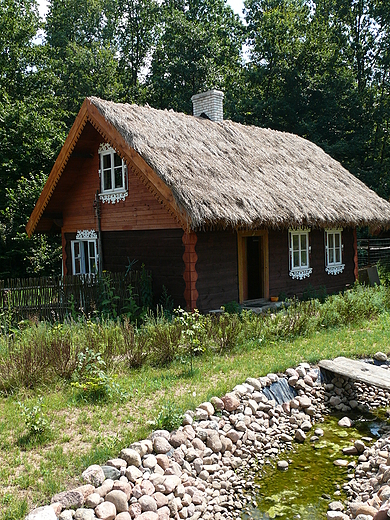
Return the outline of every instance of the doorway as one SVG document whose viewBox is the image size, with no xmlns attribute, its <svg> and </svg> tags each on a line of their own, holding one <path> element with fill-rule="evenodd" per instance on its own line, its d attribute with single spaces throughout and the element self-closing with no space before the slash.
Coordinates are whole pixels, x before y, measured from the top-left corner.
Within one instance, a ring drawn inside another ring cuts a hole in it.
<svg viewBox="0 0 390 520">
<path fill-rule="evenodd" d="M 239 299 L 240 303 L 248 300 L 265 299 L 269 299 L 268 264 L 268 234 L 266 230 L 257 231 L 238 232 L 238 257 L 239 279 Z"/>
</svg>

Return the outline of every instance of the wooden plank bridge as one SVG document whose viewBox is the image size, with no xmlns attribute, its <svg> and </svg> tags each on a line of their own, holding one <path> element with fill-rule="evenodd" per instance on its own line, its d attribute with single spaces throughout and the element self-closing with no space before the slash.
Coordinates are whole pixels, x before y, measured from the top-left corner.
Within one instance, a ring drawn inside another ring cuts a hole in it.
<svg viewBox="0 0 390 520">
<path fill-rule="evenodd" d="M 339 357 L 332 360 L 323 360 L 319 362 L 319 367 L 326 370 L 349 378 L 358 381 L 382 388 L 390 391 L 390 369 L 384 369 L 379 366 L 348 358 L 343 357 Z"/>
</svg>

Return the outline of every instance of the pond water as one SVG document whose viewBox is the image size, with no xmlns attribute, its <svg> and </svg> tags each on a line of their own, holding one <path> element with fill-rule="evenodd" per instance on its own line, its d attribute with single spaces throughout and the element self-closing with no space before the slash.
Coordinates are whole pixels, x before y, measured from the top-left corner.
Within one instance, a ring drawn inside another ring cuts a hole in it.
<svg viewBox="0 0 390 520">
<path fill-rule="evenodd" d="M 355 440 L 367 437 L 372 439 L 372 443 L 364 439 L 366 445 L 370 445 L 381 435 L 381 429 L 385 424 L 384 420 L 372 415 L 356 417 L 353 428 L 342 428 L 337 424 L 340 417 L 331 416 L 325 417 L 325 421 L 315 426 L 312 431 L 308 433 L 305 443 L 300 445 L 294 444 L 293 450 L 282 453 L 278 459 L 290 461 L 288 471 L 281 471 L 276 468 L 276 459 L 270 459 L 271 464 L 264 464 L 255 480 L 257 495 L 250 505 L 245 508 L 246 512 L 241 515 L 243 519 L 256 519 L 267 520 L 275 518 L 286 520 L 298 519 L 303 520 L 324 520 L 329 502 L 335 500 L 344 500 L 346 496 L 341 487 L 348 479 L 348 472 L 353 473 L 353 469 L 334 465 L 334 459 L 345 459 L 351 461 L 357 461 L 357 456 L 345 456 L 342 452 L 343 448 L 352 445 Z M 324 430 L 324 435 L 315 442 L 309 441 L 317 426 Z"/>
</svg>

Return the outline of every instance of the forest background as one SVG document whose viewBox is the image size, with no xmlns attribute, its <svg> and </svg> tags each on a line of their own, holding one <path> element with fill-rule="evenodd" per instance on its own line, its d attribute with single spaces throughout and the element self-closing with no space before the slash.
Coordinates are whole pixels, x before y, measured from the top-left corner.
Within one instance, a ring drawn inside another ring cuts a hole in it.
<svg viewBox="0 0 390 520">
<path fill-rule="evenodd" d="M 246 0 L 241 18 L 222 0 L 49 0 L 46 18 L 40 19 L 37 0 L 0 0 L 0 278 L 60 274 L 60 237 L 34 236 L 30 241 L 25 232 L 25 225 L 77 112 L 86 96 L 94 95 L 115 101 L 143 104 L 191 113 L 191 95 L 210 88 L 222 89 L 225 94 L 224 107 L 225 117 L 246 124 L 252 124 L 296 133 L 316 143 L 379 194 L 390 199 L 390 153 L 389 132 L 390 108 L 390 2 L 372 0 Z"/>
</svg>

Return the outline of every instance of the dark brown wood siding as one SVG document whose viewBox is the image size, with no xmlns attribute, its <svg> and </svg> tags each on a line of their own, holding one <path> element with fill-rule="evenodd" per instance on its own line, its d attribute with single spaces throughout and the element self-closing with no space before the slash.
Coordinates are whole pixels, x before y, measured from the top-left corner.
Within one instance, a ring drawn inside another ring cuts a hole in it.
<svg viewBox="0 0 390 520">
<path fill-rule="evenodd" d="M 103 260 L 103 268 L 109 271 L 116 272 L 124 272 L 129 261 L 138 260 L 133 268 L 139 270 L 144 263 L 146 269 L 152 271 L 154 296 L 159 303 L 163 284 L 167 288 L 169 295 L 173 298 L 175 305 L 185 307 L 184 293 L 185 285 L 183 277 L 184 267 L 183 255 L 184 247 L 182 240 L 183 231 L 179 229 L 167 229 L 163 230 L 102 232 Z"/>
<path fill-rule="evenodd" d="M 199 294 L 197 305 L 200 311 L 205 311 L 213 309 L 217 309 L 222 305 L 231 301 L 238 301 L 238 276 L 237 253 L 237 237 L 236 232 L 230 231 L 208 231 L 206 232 L 197 232 L 197 243 L 195 248 L 198 258 L 196 265 L 196 269 L 198 276 L 196 287 Z"/>
<path fill-rule="evenodd" d="M 270 296 L 277 296 L 281 293 L 285 293 L 288 296 L 296 295 L 300 297 L 309 286 L 316 290 L 326 285 L 328 294 L 334 293 L 344 289 L 346 285 L 353 284 L 355 280 L 354 273 L 353 229 L 345 229 L 342 233 L 342 239 L 344 247 L 343 256 L 343 262 L 345 266 L 343 273 L 336 275 L 330 275 L 325 272 L 325 253 L 324 230 L 312 230 L 310 234 L 311 254 L 310 265 L 313 269 L 311 276 L 303 280 L 293 280 L 289 275 L 289 254 L 288 231 L 269 231 L 269 282 Z"/>
<path fill-rule="evenodd" d="M 156 303 L 159 303 L 163 284 L 167 288 L 168 294 L 173 298 L 175 306 L 185 307 L 184 293 L 185 285 L 183 277 L 184 267 L 184 262 L 182 258 L 184 251 L 182 240 L 183 231 L 179 229 L 165 230 L 125 231 L 102 232 L 103 262 L 103 269 L 112 272 L 124 272 L 129 261 L 137 260 L 132 269 L 139 270 L 144 263 L 146 269 L 152 271 L 153 289 Z M 75 233 L 65 233 L 66 243 L 66 264 L 69 275 L 72 271 L 71 249 L 70 242 L 75 239 Z"/>
</svg>

